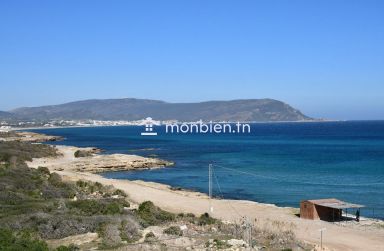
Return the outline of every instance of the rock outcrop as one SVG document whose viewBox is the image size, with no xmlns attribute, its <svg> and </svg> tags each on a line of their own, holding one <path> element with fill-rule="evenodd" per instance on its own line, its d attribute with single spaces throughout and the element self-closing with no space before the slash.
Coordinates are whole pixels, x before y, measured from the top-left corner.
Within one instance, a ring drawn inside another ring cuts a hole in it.
<svg viewBox="0 0 384 251">
<path fill-rule="evenodd" d="M 96 154 L 100 150 L 96 148 L 82 148 L 70 146 L 55 146 L 60 156 L 53 158 L 43 158 L 35 159 L 29 163 L 30 167 L 36 167 L 43 166 L 47 167 L 52 171 L 60 171 L 83 172 L 97 173 L 111 171 L 137 170 L 138 169 L 151 169 L 160 168 L 173 165 L 174 163 L 170 161 L 163 160 L 156 158 L 149 158 L 136 155 L 118 154 Z M 75 157 L 77 151 L 88 152 L 92 155 L 83 157 Z"/>
</svg>

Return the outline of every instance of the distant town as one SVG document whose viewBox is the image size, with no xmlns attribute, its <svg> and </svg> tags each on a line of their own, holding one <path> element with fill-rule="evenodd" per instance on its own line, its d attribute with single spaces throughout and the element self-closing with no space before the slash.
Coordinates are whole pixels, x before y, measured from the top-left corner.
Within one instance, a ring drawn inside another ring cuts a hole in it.
<svg viewBox="0 0 384 251">
<path fill-rule="evenodd" d="M 138 126 L 146 124 L 146 119 L 141 120 L 136 120 L 132 121 L 120 120 L 117 121 L 113 120 L 61 120 L 39 121 L 0 121 L 0 131 L 7 131 L 11 130 L 15 128 L 44 128 L 67 127 L 80 127 L 103 126 Z M 153 122 L 159 125 L 173 124 L 180 123 L 176 120 L 156 121 L 154 120 Z"/>
<path fill-rule="evenodd" d="M 126 121 L 122 120 L 118 121 L 104 120 L 53 120 L 49 121 L 0 121 L 0 131 L 7 131 L 13 128 L 41 128 L 41 127 L 45 128 L 66 127 L 78 127 L 101 126 L 119 126 L 138 125 L 142 125 L 146 120 Z M 157 123 L 162 124 L 174 123 L 178 121 L 173 121 L 160 121 Z"/>
</svg>

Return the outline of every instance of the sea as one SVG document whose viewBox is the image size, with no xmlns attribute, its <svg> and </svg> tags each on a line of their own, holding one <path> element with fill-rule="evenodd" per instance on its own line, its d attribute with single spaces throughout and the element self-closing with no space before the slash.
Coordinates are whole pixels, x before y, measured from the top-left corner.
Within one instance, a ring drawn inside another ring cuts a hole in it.
<svg viewBox="0 0 384 251">
<path fill-rule="evenodd" d="M 221 198 L 245 200 L 274 204 L 278 206 L 299 207 L 300 201 L 308 199 L 334 198 L 366 206 L 361 211 L 362 216 L 384 219 L 384 121 L 342 121 L 338 122 L 296 122 L 274 123 L 252 123 L 250 133 L 229 134 L 165 133 L 165 126 L 157 126 L 153 129 L 157 132 L 158 136 L 141 136 L 144 128 L 140 126 L 80 127 L 31 130 L 47 134 L 63 136 L 65 140 L 53 144 L 72 145 L 81 147 L 92 146 L 105 150 L 104 154 L 117 153 L 134 154 L 174 161 L 175 166 L 159 169 L 134 171 L 108 172 L 101 174 L 107 178 L 152 181 L 170 185 L 176 188 L 182 188 L 207 193 L 209 180 L 209 165 L 212 169 L 212 190 L 213 196 Z"/>
</svg>

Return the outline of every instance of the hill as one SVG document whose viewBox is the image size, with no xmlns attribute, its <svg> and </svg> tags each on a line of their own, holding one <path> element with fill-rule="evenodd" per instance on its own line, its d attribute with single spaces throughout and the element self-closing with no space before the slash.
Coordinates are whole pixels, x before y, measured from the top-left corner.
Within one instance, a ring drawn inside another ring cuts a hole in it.
<svg viewBox="0 0 384 251">
<path fill-rule="evenodd" d="M 1 111 L 0 112 L 0 120 L 7 120 L 14 119 L 15 117 L 15 115 L 9 112 Z"/>
<path fill-rule="evenodd" d="M 72 102 L 63 104 L 37 107 L 30 107 L 18 108 L 10 112 L 20 118 L 26 119 L 43 120 L 62 119 L 66 120 L 73 119 L 77 120 L 82 119 L 107 120 L 137 120 L 149 117 L 160 120 L 196 121 L 201 119 L 207 121 L 293 121 L 312 120 L 303 114 L 298 110 L 283 102 L 271 99 L 251 99 L 224 101 L 211 101 L 195 103 L 172 103 L 156 100 L 126 98 L 124 99 L 106 99 L 98 100 L 96 99 Z"/>
</svg>

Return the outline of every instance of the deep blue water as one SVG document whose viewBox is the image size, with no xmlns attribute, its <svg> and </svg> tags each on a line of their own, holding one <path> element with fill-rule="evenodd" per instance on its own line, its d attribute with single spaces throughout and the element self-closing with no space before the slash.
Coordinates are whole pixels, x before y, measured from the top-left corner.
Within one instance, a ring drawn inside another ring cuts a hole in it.
<svg viewBox="0 0 384 251">
<path fill-rule="evenodd" d="M 346 122 L 297 123 L 264 123 L 252 124 L 251 134 L 203 134 L 164 134 L 165 127 L 157 128 L 158 136 L 139 136 L 143 128 L 131 126 L 119 127 L 70 128 L 37 130 L 47 134 L 64 136 L 66 140 L 56 144 L 83 146 L 95 146 L 106 150 L 106 153 L 124 153 L 148 156 L 154 155 L 164 159 L 175 161 L 177 165 L 169 168 L 152 170 L 104 173 L 105 177 L 121 179 L 138 179 L 157 182 L 204 192 L 208 191 L 208 164 L 213 163 L 215 175 L 213 191 L 214 195 L 227 198 L 251 200 L 283 206 L 299 207 L 299 202 L 304 199 L 330 198 L 334 197 L 354 203 L 364 204 L 368 207 L 362 210 L 362 215 L 384 218 L 384 121 L 352 121 Z M 219 183 L 222 193 L 218 188 Z"/>
</svg>

